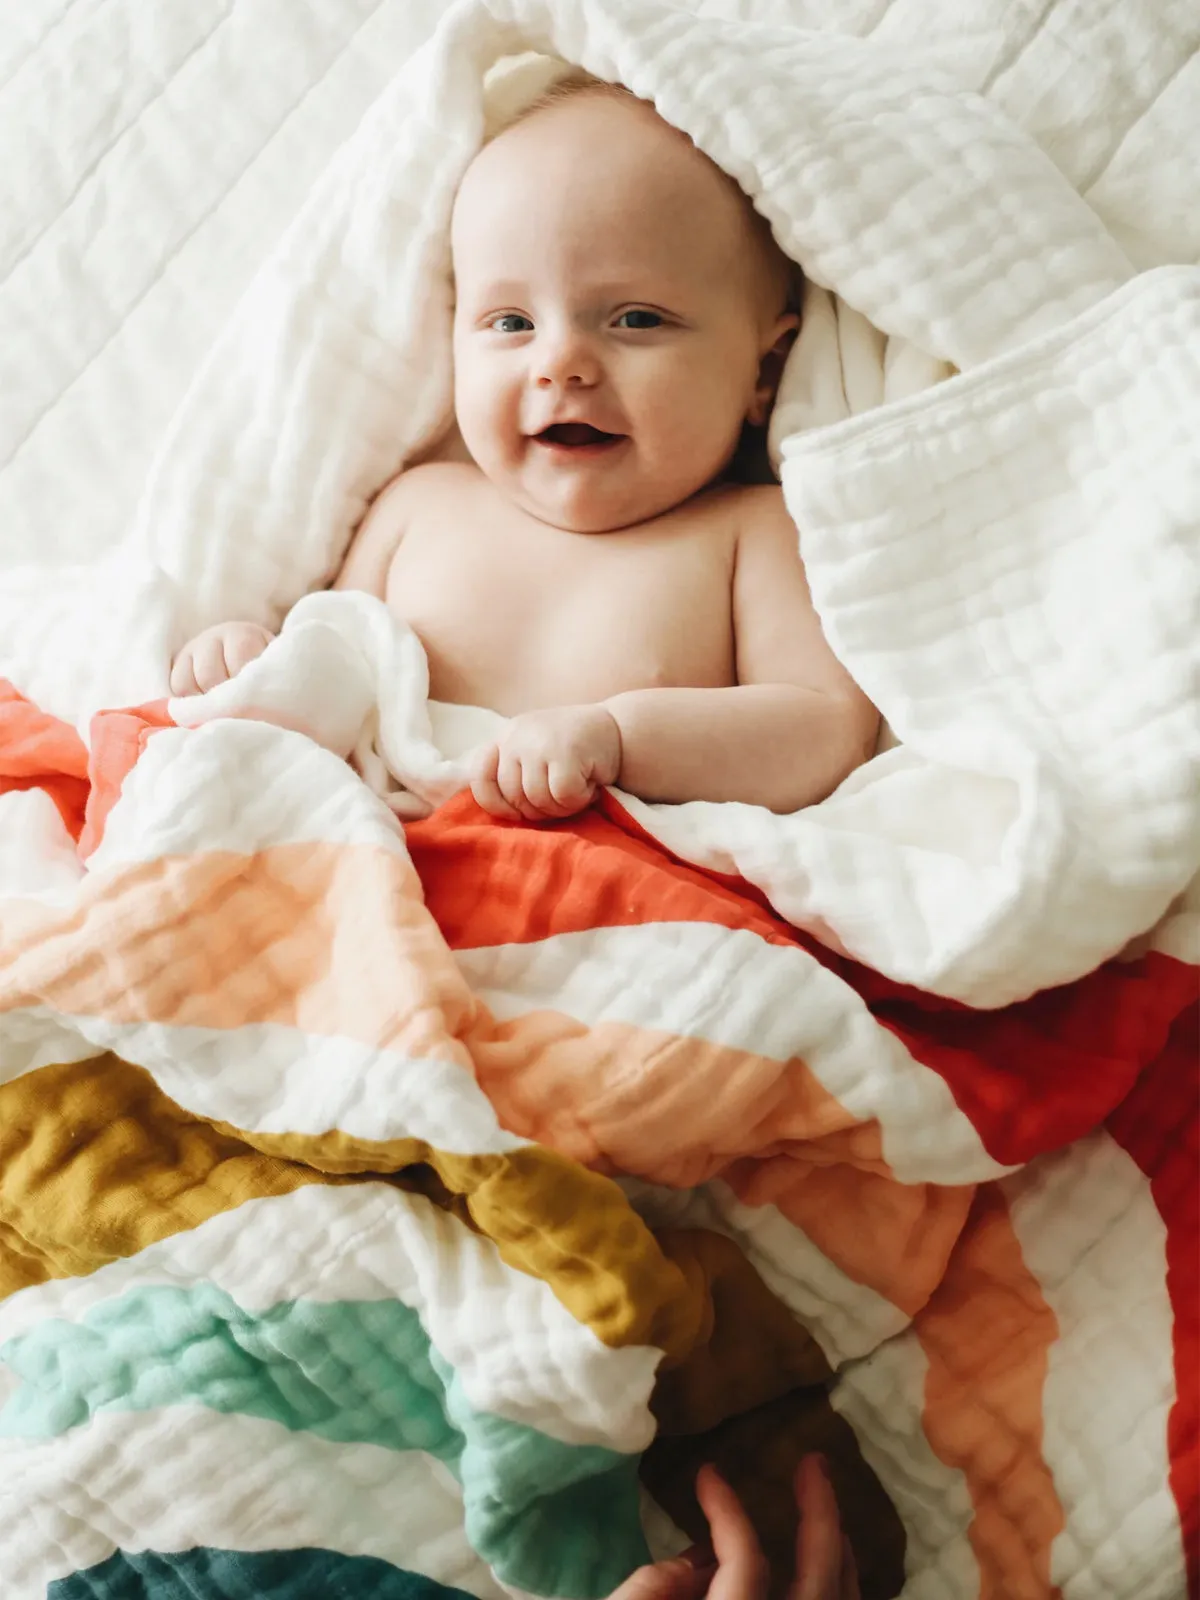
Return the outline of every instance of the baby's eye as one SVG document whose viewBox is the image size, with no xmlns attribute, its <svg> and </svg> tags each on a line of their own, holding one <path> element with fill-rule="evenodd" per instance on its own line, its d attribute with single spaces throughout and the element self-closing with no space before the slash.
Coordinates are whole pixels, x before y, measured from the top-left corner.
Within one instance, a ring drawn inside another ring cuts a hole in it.
<svg viewBox="0 0 1200 1600">
<path fill-rule="evenodd" d="M 655 328 L 662 325 L 663 319 L 659 313 L 645 309 L 632 309 L 621 314 L 618 320 L 618 326 L 634 330 L 643 330 Z"/>
<path fill-rule="evenodd" d="M 495 331 L 503 334 L 509 334 L 532 331 L 533 325 L 530 319 L 521 314 L 507 313 L 494 318 L 488 325 L 491 331 Z"/>
</svg>

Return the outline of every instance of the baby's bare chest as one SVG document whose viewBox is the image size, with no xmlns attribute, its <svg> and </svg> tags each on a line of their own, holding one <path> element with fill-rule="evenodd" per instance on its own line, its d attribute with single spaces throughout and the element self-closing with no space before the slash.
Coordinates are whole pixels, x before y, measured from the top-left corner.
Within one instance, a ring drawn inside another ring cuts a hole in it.
<svg viewBox="0 0 1200 1600">
<path fill-rule="evenodd" d="M 507 715 L 557 704 L 595 701 L 633 688 L 721 686 L 735 681 L 731 608 L 732 538 L 711 516 L 690 529 L 684 522 L 601 535 L 577 535 L 515 520 L 484 527 L 477 519 L 437 517 L 412 526 L 399 547 L 389 575 L 387 603 L 418 632 L 429 656 L 433 698 L 488 705 Z"/>
</svg>

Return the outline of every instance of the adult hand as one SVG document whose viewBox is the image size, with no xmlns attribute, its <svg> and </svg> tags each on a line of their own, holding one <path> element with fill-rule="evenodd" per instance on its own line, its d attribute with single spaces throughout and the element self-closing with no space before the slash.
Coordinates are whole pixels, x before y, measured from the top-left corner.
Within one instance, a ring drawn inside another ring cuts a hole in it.
<svg viewBox="0 0 1200 1600">
<path fill-rule="evenodd" d="M 711 1528 L 712 1551 L 696 1548 L 681 1557 L 639 1569 L 614 1593 L 610 1600 L 745 1600 L 766 1600 L 771 1574 L 751 1523 L 735 1494 L 712 1467 L 704 1467 L 697 1481 L 698 1498 Z M 821 1459 L 811 1455 L 801 1462 L 794 1486 L 799 1517 L 795 1576 L 787 1592 L 787 1600 L 861 1600 L 856 1571 L 849 1544 L 842 1534 L 836 1500 Z"/>
</svg>

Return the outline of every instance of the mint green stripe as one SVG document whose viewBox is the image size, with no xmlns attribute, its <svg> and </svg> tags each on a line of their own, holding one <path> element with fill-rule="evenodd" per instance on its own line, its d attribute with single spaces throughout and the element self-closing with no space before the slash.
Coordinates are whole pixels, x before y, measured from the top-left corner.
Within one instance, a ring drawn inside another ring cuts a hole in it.
<svg viewBox="0 0 1200 1600">
<path fill-rule="evenodd" d="M 462 1482 L 468 1539 L 504 1581 L 531 1592 L 589 1599 L 608 1594 L 630 1570 L 648 1558 L 640 1528 L 636 1457 L 598 1447 L 563 1444 L 530 1427 L 473 1408 L 457 1374 L 431 1344 L 416 1312 L 398 1301 L 283 1302 L 261 1313 L 248 1313 L 215 1284 L 185 1288 L 144 1287 L 89 1307 L 77 1323 L 53 1319 L 0 1347 L 0 1357 L 22 1383 L 0 1412 L 0 1437 L 53 1438 L 86 1424 L 100 1412 L 152 1410 L 192 1402 L 218 1412 L 248 1414 L 340 1443 L 367 1443 L 398 1451 L 422 1450 L 444 1462 Z"/>
</svg>

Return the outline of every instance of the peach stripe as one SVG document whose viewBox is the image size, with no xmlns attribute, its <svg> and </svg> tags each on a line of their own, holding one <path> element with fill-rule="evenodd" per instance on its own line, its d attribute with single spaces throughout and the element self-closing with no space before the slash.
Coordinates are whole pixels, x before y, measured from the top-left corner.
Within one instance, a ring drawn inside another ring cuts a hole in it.
<svg viewBox="0 0 1200 1600">
<path fill-rule="evenodd" d="M 938 1458 L 963 1472 L 975 1511 L 970 1537 L 981 1571 L 980 1600 L 1054 1600 L 1061 1593 L 1051 1580 L 1051 1548 L 1066 1522 L 1053 1478 L 1043 1456 L 1043 1398 L 1050 1348 L 1059 1335 L 1057 1319 L 1024 1261 L 1003 1194 L 995 1184 L 980 1189 L 942 1284 L 914 1323 L 928 1362 L 924 1415 L 925 1433 Z"/>
<path fill-rule="evenodd" d="M 585 1024 L 553 1011 L 534 1011 L 497 1024 L 481 1010 L 465 1037 L 481 1085 L 507 1131 L 551 1147 L 603 1171 L 620 1171 L 673 1187 L 691 1187 L 721 1173 L 740 1157 L 800 1141 L 832 1140 L 854 1145 L 864 1166 L 883 1168 L 877 1125 L 859 1125 L 801 1060 L 783 1062 L 697 1038 L 614 1021 Z"/>
<path fill-rule="evenodd" d="M 84 881 L 79 904 L 71 910 L 24 906 L 18 924 L 7 928 L 0 965 L 0 1013 L 42 1004 L 69 1015 L 100 1016 L 110 1021 L 231 1029 L 248 1022 L 285 1024 L 312 1034 L 342 1034 L 416 1057 L 448 1052 L 469 1068 L 465 1051 L 451 1039 L 474 1015 L 474 1000 L 423 903 L 417 875 L 403 855 L 369 846 L 306 843 L 275 846 L 253 855 L 223 852 L 162 858 Z"/>
<path fill-rule="evenodd" d="M 865 1135 L 877 1132 L 872 1124 L 815 1147 L 739 1162 L 722 1175 L 744 1205 L 773 1205 L 851 1279 L 875 1291 L 912 1317 L 922 1308 L 940 1281 L 971 1204 L 972 1188 L 924 1184 L 900 1184 L 868 1159 Z"/>
</svg>

